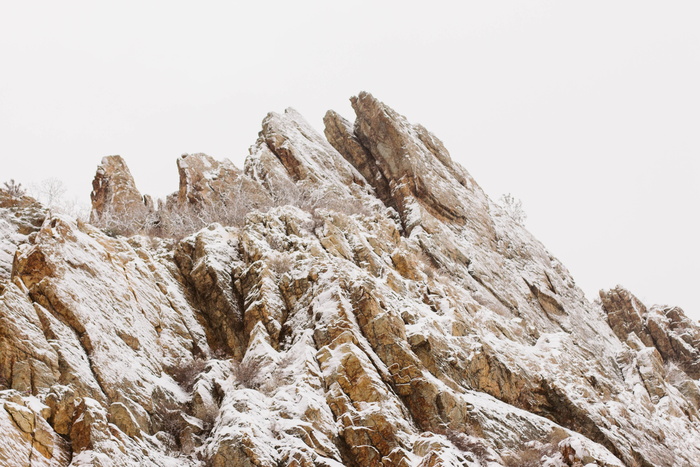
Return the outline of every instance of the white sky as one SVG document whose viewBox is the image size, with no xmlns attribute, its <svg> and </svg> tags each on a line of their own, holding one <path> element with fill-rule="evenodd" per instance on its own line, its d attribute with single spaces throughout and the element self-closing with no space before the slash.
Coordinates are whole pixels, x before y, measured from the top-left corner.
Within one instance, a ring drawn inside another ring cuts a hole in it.
<svg viewBox="0 0 700 467">
<path fill-rule="evenodd" d="M 528 215 L 527 227 L 566 265 L 589 297 L 620 282 L 647 303 L 678 304 L 700 319 L 698 286 L 700 258 L 698 208 L 700 201 L 700 3 L 696 1 L 483 1 L 475 2 L 362 1 L 358 2 L 123 2 L 4 2 L 0 17 L 0 182 L 13 178 L 26 184 L 50 177 L 62 178 L 74 194 L 87 202 L 95 169 L 103 155 L 124 155 L 142 192 L 162 196 L 177 189 L 176 157 L 185 152 L 204 152 L 219 159 L 231 158 L 240 168 L 267 112 L 294 106 L 320 131 L 324 112 L 331 108 L 353 119 L 348 97 L 366 89 L 410 119 L 432 130 L 493 198 L 509 192 L 522 200 Z"/>
</svg>

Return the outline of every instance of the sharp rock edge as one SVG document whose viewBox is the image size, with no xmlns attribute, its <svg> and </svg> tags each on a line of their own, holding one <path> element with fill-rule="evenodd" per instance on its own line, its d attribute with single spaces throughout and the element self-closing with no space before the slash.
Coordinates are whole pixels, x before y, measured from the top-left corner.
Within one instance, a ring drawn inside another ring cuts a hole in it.
<svg viewBox="0 0 700 467">
<path fill-rule="evenodd" d="M 332 111 L 325 116 L 325 137 L 315 132 L 294 109 L 269 114 L 242 170 L 199 153 L 178 158 L 179 190 L 160 203 L 140 193 L 123 159 L 113 155 L 102 160 L 93 183 L 91 224 L 51 214 L 32 200 L 0 192 L 0 463 L 4 466 L 421 466 L 699 466 L 700 330 L 678 307 L 646 307 L 620 286 L 589 303 L 564 267 L 503 208 L 490 200 L 435 136 L 364 92 L 351 100 L 357 119 L 351 123 Z"/>
</svg>

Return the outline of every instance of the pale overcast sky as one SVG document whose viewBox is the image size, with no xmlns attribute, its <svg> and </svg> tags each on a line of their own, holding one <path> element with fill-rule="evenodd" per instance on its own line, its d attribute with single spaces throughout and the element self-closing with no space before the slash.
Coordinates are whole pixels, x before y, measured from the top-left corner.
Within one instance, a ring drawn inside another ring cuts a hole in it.
<svg viewBox="0 0 700 467">
<path fill-rule="evenodd" d="M 321 131 L 323 113 L 331 108 L 352 119 L 348 98 L 365 89 L 417 123 L 421 123 L 443 140 L 454 158 L 467 168 L 493 199 L 510 192 L 523 201 L 530 230 L 566 265 L 590 298 L 600 289 L 622 283 L 647 303 L 678 304 L 700 319 L 698 291 L 700 257 L 698 209 L 700 202 L 700 3 L 696 1 L 485 1 L 475 2 L 364 1 L 360 2 L 127 2 L 4 2 L 0 22 L 0 181 L 14 178 L 26 184 L 50 177 L 62 178 L 74 194 L 88 203 L 93 173 L 103 155 L 124 155 L 142 191 L 162 196 L 177 189 L 176 157 L 185 152 L 204 152 L 218 159 L 229 158 L 240 167 L 266 113 L 293 106 Z"/>
</svg>

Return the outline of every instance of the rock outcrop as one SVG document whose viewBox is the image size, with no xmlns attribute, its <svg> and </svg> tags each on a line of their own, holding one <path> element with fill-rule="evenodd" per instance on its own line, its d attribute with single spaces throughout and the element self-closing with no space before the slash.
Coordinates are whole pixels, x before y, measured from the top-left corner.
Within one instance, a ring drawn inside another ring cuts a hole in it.
<svg viewBox="0 0 700 467">
<path fill-rule="evenodd" d="M 620 340 L 626 342 L 632 347 L 639 347 L 639 341 L 646 347 L 655 348 L 664 362 L 678 365 L 693 379 L 700 379 L 700 326 L 689 319 L 680 308 L 655 306 L 648 310 L 633 294 L 619 286 L 613 290 L 599 292 L 603 308 L 607 314 L 609 324 Z"/>
<path fill-rule="evenodd" d="M 11 466 L 113 465 L 310 466 L 694 466 L 700 462 L 699 331 L 678 307 L 646 307 L 622 288 L 601 294 L 601 303 L 588 302 L 565 268 L 504 209 L 490 200 L 469 174 L 452 160 L 440 140 L 364 92 L 352 100 L 357 117 L 353 124 L 331 111 L 325 116 L 325 139 L 292 110 L 269 114 L 242 170 L 199 153 L 178 158 L 180 189 L 159 205 L 144 201 L 121 158 L 106 158 L 97 173 L 93 195 L 93 221 L 116 208 L 146 214 L 110 233 L 64 216 L 39 217 L 37 206 L 1 207 L 0 320 L 0 464 Z"/>
<path fill-rule="evenodd" d="M 122 225 L 131 224 L 135 226 L 143 224 L 147 216 L 154 208 L 152 199 L 148 196 L 143 196 L 136 187 L 133 177 L 123 158 L 117 155 L 102 158 L 92 183 L 93 189 L 90 195 L 92 206 L 90 217 L 90 222 L 116 233 Z"/>
</svg>

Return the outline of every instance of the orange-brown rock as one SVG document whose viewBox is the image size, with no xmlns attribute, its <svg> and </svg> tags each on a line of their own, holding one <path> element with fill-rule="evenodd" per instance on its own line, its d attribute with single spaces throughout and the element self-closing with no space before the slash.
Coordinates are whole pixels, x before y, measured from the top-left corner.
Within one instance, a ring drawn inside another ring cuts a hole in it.
<svg viewBox="0 0 700 467">
<path fill-rule="evenodd" d="M 120 155 L 103 157 L 92 183 L 93 189 L 90 195 L 92 203 L 92 209 L 90 219 L 92 223 L 126 223 L 126 219 L 144 217 L 148 211 L 154 209 L 150 199 L 143 196 L 136 187 L 133 177 L 124 160 Z"/>
<path fill-rule="evenodd" d="M 491 201 L 436 137 L 364 92 L 353 100 L 354 124 L 329 111 L 324 138 L 294 110 L 268 114 L 243 169 L 198 153 L 179 158 L 180 190 L 155 206 L 143 199 L 121 158 L 106 158 L 98 171 L 93 197 L 95 217 L 116 209 L 127 215 L 119 230 L 47 214 L 33 204 L 0 207 L 0 465 L 136 466 L 151 465 L 391 467 L 553 465 L 646 466 L 696 465 L 700 456 L 700 392 L 698 384 L 699 328 L 674 307 L 646 307 L 622 288 L 601 295 L 601 303 L 589 303 L 568 272 L 503 206 Z"/>
</svg>

